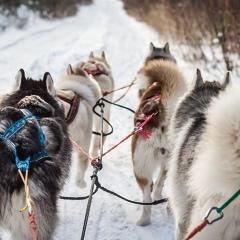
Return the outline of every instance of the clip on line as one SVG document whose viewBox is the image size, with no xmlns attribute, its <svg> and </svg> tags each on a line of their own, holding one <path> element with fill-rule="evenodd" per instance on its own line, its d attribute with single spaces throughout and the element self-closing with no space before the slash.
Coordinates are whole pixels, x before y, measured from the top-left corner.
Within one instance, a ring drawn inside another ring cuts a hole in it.
<svg viewBox="0 0 240 240">
<path fill-rule="evenodd" d="M 213 207 L 209 209 L 203 221 L 203 222 L 193 229 L 193 231 L 189 234 L 185 240 L 189 240 L 191 239 L 197 234 L 201 231 L 208 225 L 210 225 L 222 219 L 224 216 L 223 210 L 227 207 L 235 200 L 240 196 L 240 189 L 237 191 L 227 200 L 219 207 Z M 219 215 L 212 220 L 207 220 L 214 211 Z"/>
<path fill-rule="evenodd" d="M 165 198 L 151 202 L 146 203 L 142 202 L 138 202 L 136 201 L 130 200 L 104 187 L 102 187 L 98 180 L 98 178 L 96 174 L 91 175 L 91 179 L 96 178 L 95 181 L 96 188 L 95 189 L 92 194 L 93 195 L 100 189 L 103 191 L 113 195 L 121 199 L 134 204 L 143 205 L 156 205 L 167 202 L 168 200 Z M 134 134 L 140 132 L 142 132 L 144 127 L 151 119 L 154 115 L 154 114 L 150 115 L 149 115 L 142 124 L 140 124 L 137 128 L 121 141 L 117 144 L 115 145 L 106 152 L 105 153 L 101 152 L 101 156 L 103 157 L 105 155 L 117 146 L 130 137 Z M 68 197 L 60 196 L 60 199 L 67 200 L 85 200 L 89 198 L 90 196 L 89 194 L 88 196 L 78 197 Z M 100 163 L 99 158 L 93 160 L 96 160 L 96 162 L 93 166 L 99 170 L 101 170 L 102 166 L 101 161 Z"/>
<path fill-rule="evenodd" d="M 92 200 L 94 193 L 94 188 L 97 178 L 97 174 L 102 168 L 103 147 L 103 139 L 104 135 L 103 130 L 104 116 L 103 118 L 104 110 L 104 104 L 100 99 L 98 102 L 101 109 L 101 133 L 100 138 L 101 136 L 100 147 L 100 156 L 97 161 L 97 163 L 94 167 L 93 175 L 92 178 L 92 182 L 89 196 L 86 210 L 85 214 L 83 227 L 81 236 L 81 240 L 84 240 L 85 238 L 86 231 L 89 217 L 92 201 Z"/>
</svg>

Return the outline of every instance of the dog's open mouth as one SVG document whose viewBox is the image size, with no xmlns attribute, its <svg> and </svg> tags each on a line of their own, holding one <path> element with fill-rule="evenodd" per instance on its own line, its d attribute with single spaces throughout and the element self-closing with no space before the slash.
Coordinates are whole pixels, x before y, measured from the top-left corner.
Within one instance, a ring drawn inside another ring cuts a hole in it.
<svg viewBox="0 0 240 240">
<path fill-rule="evenodd" d="M 88 74 L 94 76 L 103 75 L 101 74 L 107 75 L 108 75 L 108 74 L 104 68 L 104 67 L 99 64 L 98 64 L 94 62 L 95 63 L 87 63 L 82 65 L 82 69 Z"/>
</svg>

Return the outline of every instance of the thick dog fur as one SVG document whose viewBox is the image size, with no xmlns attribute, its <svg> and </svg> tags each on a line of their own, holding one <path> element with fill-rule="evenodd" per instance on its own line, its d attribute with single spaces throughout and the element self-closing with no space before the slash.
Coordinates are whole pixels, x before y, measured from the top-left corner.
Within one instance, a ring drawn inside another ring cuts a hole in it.
<svg viewBox="0 0 240 240">
<path fill-rule="evenodd" d="M 86 62 L 82 64 L 82 68 L 86 70 L 95 71 L 93 70 L 99 69 L 102 73 L 95 76 L 94 77 L 94 78 L 97 82 L 101 88 L 102 92 L 107 91 L 112 91 L 114 88 L 114 82 L 110 65 L 108 63 L 104 52 L 102 52 L 101 56 L 94 56 L 93 52 L 91 52 L 89 56 L 89 58 Z M 92 156 L 98 156 L 99 152 L 100 142 L 100 136 L 96 135 L 92 136 L 90 152 Z M 93 126 L 95 132 L 100 132 L 101 128 L 101 122 L 99 118 L 94 113 L 94 122 Z M 108 120 L 110 119 L 110 111 L 111 105 L 107 104 L 106 103 L 104 110 L 104 118 Z M 104 123 L 103 129 L 106 134 L 109 130 L 109 126 L 104 122 Z M 110 101 L 112 101 L 113 97 L 113 94 L 110 94 L 104 97 L 104 98 Z"/>
<path fill-rule="evenodd" d="M 33 206 L 36 216 L 37 228 L 37 239 L 40 240 L 52 239 L 57 222 L 57 201 L 58 193 L 62 188 L 66 178 L 68 176 L 71 158 L 71 146 L 67 130 L 64 119 L 64 112 L 55 99 L 55 92 L 52 80 L 50 74 L 46 73 L 42 81 L 35 81 L 31 79 L 26 79 L 23 69 L 19 71 L 17 78 L 16 91 L 9 95 L 3 97 L 0 107 L 0 132 L 2 133 L 14 122 L 23 117 L 23 113 L 18 109 L 23 108 L 30 110 L 36 116 L 40 118 L 39 122 L 45 135 L 45 146 L 51 158 L 31 164 L 29 172 L 29 186 L 32 199 L 34 203 Z M 0 224 L 12 233 L 12 239 L 17 240 L 30 240 L 32 239 L 26 211 L 20 214 L 19 209 L 25 205 L 24 187 L 18 172 L 12 152 L 6 144 L 4 140 L 0 140 L 0 176 Z M 18 154 L 22 160 L 32 154 L 41 150 L 39 141 L 37 125 L 32 122 L 28 122 L 25 126 L 14 135 L 11 139 L 17 147 Z"/>
<path fill-rule="evenodd" d="M 240 86 L 227 86 L 229 80 L 228 76 L 222 86 L 219 82 L 203 82 L 199 70 L 198 77 L 194 88 L 183 98 L 178 107 L 171 123 L 171 135 L 173 150 L 169 168 L 169 173 L 167 178 L 170 204 L 175 218 L 176 229 L 175 234 L 177 240 L 182 240 L 201 222 L 208 209 L 214 206 L 219 206 L 235 192 L 240 187 L 239 168 L 239 144 L 240 112 L 236 106 L 240 103 Z M 225 210 L 224 219 L 205 229 L 197 235 L 194 239 L 203 240 L 209 239 L 214 240 L 236 240 L 240 238 L 239 221 L 240 223 L 238 200 Z"/>
<path fill-rule="evenodd" d="M 75 93 L 81 96 L 80 104 L 77 115 L 74 120 L 69 126 L 69 130 L 72 138 L 76 142 L 87 152 L 89 151 L 91 140 L 93 124 L 93 116 L 92 109 L 95 104 L 100 97 L 101 99 L 101 91 L 99 85 L 92 77 L 87 75 L 81 68 L 78 64 L 77 64 L 72 67 L 69 65 L 66 73 L 62 74 L 58 80 L 56 84 L 57 90 L 57 94 L 64 97 L 68 99 L 72 99 Z M 89 159 L 81 152 L 77 151 L 79 159 L 79 164 L 77 172 L 76 181 L 77 185 L 82 188 L 86 186 L 86 183 L 84 179 L 85 172 L 88 166 Z M 64 107 L 66 113 L 68 113 L 70 106 L 70 104 L 64 101 L 61 101 Z"/>
<path fill-rule="evenodd" d="M 137 182 L 141 189 L 143 194 L 143 202 L 152 202 L 151 192 L 153 187 L 153 197 L 155 200 L 161 198 L 162 190 L 167 170 L 167 162 L 168 162 L 170 146 L 168 140 L 168 130 L 170 121 L 176 105 L 179 99 L 186 92 L 186 83 L 176 66 L 172 66 L 168 61 L 166 65 L 164 60 L 157 60 L 150 63 L 152 64 L 145 67 L 145 76 L 149 76 L 149 81 L 153 82 L 144 93 L 140 101 L 139 107 L 135 115 L 135 125 L 139 120 L 143 120 L 147 115 L 157 112 L 157 113 L 145 128 L 151 132 L 151 135 L 149 139 L 145 139 L 139 134 L 132 137 L 132 156 L 134 171 Z M 141 216 L 137 223 L 139 225 L 148 225 L 151 221 L 151 206 L 144 206 Z M 153 186 L 153 177 L 155 170 L 159 168 L 160 166 L 159 176 Z M 157 96 L 159 99 L 155 100 Z"/>
<path fill-rule="evenodd" d="M 139 97 L 141 97 L 144 91 L 154 82 L 158 81 L 160 82 L 165 80 L 163 79 L 175 78 L 173 79 L 179 78 L 183 79 L 182 75 L 180 71 L 177 67 L 175 58 L 174 58 L 170 52 L 169 45 L 167 42 L 163 48 L 159 48 L 154 46 L 153 43 L 150 43 L 150 52 L 145 61 L 145 62 L 144 66 L 140 69 L 136 77 L 136 82 L 138 86 L 139 90 Z"/>
</svg>

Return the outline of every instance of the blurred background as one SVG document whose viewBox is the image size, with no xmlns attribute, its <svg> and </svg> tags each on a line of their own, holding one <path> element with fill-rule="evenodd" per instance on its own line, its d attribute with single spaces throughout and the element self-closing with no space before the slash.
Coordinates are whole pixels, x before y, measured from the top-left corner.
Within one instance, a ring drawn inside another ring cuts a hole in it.
<svg viewBox="0 0 240 240">
<path fill-rule="evenodd" d="M 179 47 L 187 46 L 192 47 L 191 52 L 182 50 L 184 58 L 189 61 L 200 61 L 211 62 L 211 67 L 216 67 L 220 63 L 222 69 L 222 61 L 224 61 L 226 68 L 231 71 L 235 68 L 237 71 L 240 66 L 238 59 L 240 48 L 240 29 L 239 25 L 240 19 L 240 0 L 145 0 L 123 0 L 124 6 L 128 14 L 134 17 L 138 20 L 146 23 L 155 29 L 159 34 L 164 35 L 165 38 L 173 40 L 179 44 Z M 0 0 L 0 14 L 2 14 L 0 25 L 0 29 L 5 29 L 9 24 L 13 24 L 20 28 L 24 26 L 27 21 L 27 17 L 22 8 L 26 7 L 36 12 L 43 18 L 53 19 L 56 18 L 63 18 L 69 16 L 73 16 L 77 13 L 79 5 L 88 5 L 93 3 L 93 0 Z M 219 49 L 223 55 L 219 58 Z M 206 51 L 205 45 L 209 47 Z"/>
</svg>

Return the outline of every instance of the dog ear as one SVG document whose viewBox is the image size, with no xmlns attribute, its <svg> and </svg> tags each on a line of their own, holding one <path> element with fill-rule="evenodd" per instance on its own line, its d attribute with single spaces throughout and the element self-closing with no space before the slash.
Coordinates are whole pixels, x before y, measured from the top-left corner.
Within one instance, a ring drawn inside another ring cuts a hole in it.
<svg viewBox="0 0 240 240">
<path fill-rule="evenodd" d="M 21 88 L 26 80 L 25 73 L 23 69 L 20 69 L 15 77 L 16 82 L 15 83 L 14 90 L 18 90 L 21 89 Z"/>
<path fill-rule="evenodd" d="M 77 69 L 76 67 L 75 74 L 76 75 L 85 77 L 89 75 L 80 67 L 78 67 Z"/>
<path fill-rule="evenodd" d="M 53 96 L 57 95 L 56 94 L 56 90 L 55 89 L 53 80 L 49 72 L 46 72 L 43 77 L 43 81 L 46 85 L 46 88 L 49 94 Z"/>
<path fill-rule="evenodd" d="M 229 70 L 226 75 L 225 79 L 222 85 L 223 88 L 227 88 L 226 87 L 231 81 L 231 75 Z"/>
<path fill-rule="evenodd" d="M 195 89 L 199 87 L 204 84 L 203 77 L 202 79 L 201 71 L 198 69 L 197 68 L 196 75 L 197 75 L 196 82 L 194 88 Z"/>
<path fill-rule="evenodd" d="M 149 50 L 150 48 L 150 53 L 152 53 L 153 52 L 155 47 L 153 43 L 151 42 L 150 41 Z"/>
<path fill-rule="evenodd" d="M 94 55 L 93 51 L 91 51 L 89 57 L 90 58 L 94 58 Z"/>
<path fill-rule="evenodd" d="M 69 64 L 67 68 L 67 75 L 73 75 L 74 74 L 71 64 Z"/>
<path fill-rule="evenodd" d="M 166 53 L 170 53 L 169 43 L 167 42 L 164 46 L 164 48 L 163 48 Z"/>
<path fill-rule="evenodd" d="M 104 52 L 103 50 L 101 55 L 104 60 L 106 60 L 105 50 Z"/>
</svg>

